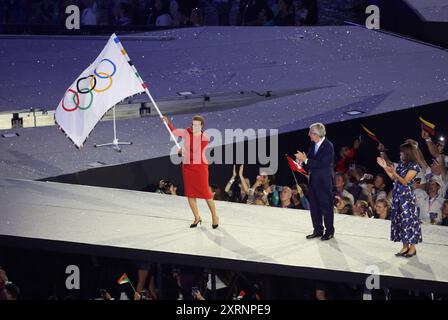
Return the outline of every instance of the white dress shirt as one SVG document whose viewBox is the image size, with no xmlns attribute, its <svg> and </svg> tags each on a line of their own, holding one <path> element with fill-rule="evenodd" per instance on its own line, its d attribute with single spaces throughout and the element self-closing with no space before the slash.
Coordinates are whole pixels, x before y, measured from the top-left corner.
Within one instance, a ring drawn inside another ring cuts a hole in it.
<svg viewBox="0 0 448 320">
<path fill-rule="evenodd" d="M 423 191 L 424 192 L 416 192 L 416 197 L 417 203 L 420 213 L 420 219 L 423 224 L 431 224 L 430 213 L 432 212 L 437 214 L 435 221 L 436 224 L 440 223 L 442 219 L 442 210 L 444 199 L 440 194 L 440 193 L 435 197 L 431 199 L 427 193 Z"/>
<path fill-rule="evenodd" d="M 317 143 L 315 143 L 314 150 L 313 149 L 314 154 L 318 154 L 317 153 L 321 145 L 325 139 L 325 137 L 321 137 L 323 138 Z M 307 164 L 308 159 L 306 159 L 304 163 Z M 317 150 L 316 148 L 317 145 Z"/>
</svg>

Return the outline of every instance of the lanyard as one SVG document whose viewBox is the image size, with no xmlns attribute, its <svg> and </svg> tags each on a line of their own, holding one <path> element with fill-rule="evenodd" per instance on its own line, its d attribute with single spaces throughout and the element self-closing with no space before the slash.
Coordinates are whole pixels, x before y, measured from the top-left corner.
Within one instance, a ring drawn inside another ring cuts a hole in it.
<svg viewBox="0 0 448 320">
<path fill-rule="evenodd" d="M 428 201 L 428 206 L 429 206 L 428 210 L 429 212 L 431 211 L 431 207 L 435 200 L 437 200 L 438 196 L 437 194 L 436 198 L 435 196 L 431 202 L 431 198 L 429 196 Z"/>
</svg>

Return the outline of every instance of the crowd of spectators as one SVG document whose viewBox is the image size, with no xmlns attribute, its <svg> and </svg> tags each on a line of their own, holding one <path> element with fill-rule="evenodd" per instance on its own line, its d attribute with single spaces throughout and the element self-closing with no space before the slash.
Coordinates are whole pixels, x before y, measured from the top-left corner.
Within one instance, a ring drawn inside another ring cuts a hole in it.
<svg viewBox="0 0 448 320">
<path fill-rule="evenodd" d="M 356 153 L 361 144 L 360 140 L 356 139 L 351 147 L 343 146 L 340 150 L 338 159 L 335 159 L 334 196 L 334 213 L 374 219 L 390 219 L 393 183 L 384 173 L 374 173 L 380 170 L 376 168 L 368 168 L 354 161 Z M 422 169 L 418 175 L 414 186 L 421 223 L 448 226 L 448 194 L 447 190 L 448 182 L 447 168 L 448 164 L 448 156 L 444 154 L 445 140 L 441 138 L 434 142 L 426 131 L 422 131 L 422 143 L 432 157 L 429 165 L 425 159 L 419 143 L 415 140 L 407 139 L 415 148 L 419 165 Z M 255 177 L 253 183 L 244 173 L 244 164 L 238 167 L 234 164 L 232 174 L 223 191 L 218 185 L 210 185 L 215 200 L 227 201 L 257 205 L 295 209 L 309 210 L 308 192 L 306 183 L 284 186 L 276 185 L 274 176 L 261 174 Z M 161 180 L 157 192 L 177 195 L 177 189 L 172 183 Z M 378 155 L 391 162 L 383 144 L 378 143 Z"/>
<path fill-rule="evenodd" d="M 350 18 L 345 17 L 346 13 L 353 11 L 358 15 L 364 15 L 363 11 L 359 9 L 366 5 L 364 0 L 335 1 L 325 0 L 70 0 L 59 1 L 55 0 L 6 0 L 0 2 L 0 24 L 33 25 L 63 25 L 67 17 L 66 8 L 70 5 L 77 5 L 80 10 L 81 25 L 88 26 L 96 25 L 101 26 L 149 26 L 169 27 L 190 26 L 287 26 L 314 25 L 319 23 L 320 18 L 323 22 L 326 16 L 333 15 L 343 15 L 339 19 L 341 24 Z M 324 13 L 319 15 L 319 7 L 323 9 Z M 335 9 L 340 11 L 335 14 Z"/>
</svg>

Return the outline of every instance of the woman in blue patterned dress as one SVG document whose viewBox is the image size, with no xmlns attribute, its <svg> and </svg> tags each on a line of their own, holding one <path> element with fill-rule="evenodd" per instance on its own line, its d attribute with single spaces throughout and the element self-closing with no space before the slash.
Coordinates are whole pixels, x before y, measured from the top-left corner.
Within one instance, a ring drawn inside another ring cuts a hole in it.
<svg viewBox="0 0 448 320">
<path fill-rule="evenodd" d="M 400 161 L 396 169 L 388 165 L 383 158 L 377 158 L 377 162 L 394 182 L 392 206 L 391 219 L 391 240 L 395 242 L 403 242 L 403 247 L 395 256 L 403 256 L 408 258 L 416 255 L 416 244 L 422 241 L 422 236 L 420 220 L 416 205 L 416 199 L 413 187 L 414 180 L 420 169 L 417 163 L 414 148 L 410 143 L 405 143 L 400 146 Z"/>
</svg>

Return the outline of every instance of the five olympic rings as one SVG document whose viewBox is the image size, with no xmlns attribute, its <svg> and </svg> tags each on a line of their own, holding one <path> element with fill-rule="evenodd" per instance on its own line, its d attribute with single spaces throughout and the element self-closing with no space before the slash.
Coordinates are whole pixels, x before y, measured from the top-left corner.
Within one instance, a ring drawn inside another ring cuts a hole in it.
<svg viewBox="0 0 448 320">
<path fill-rule="evenodd" d="M 62 108 L 68 112 L 72 112 L 78 109 L 85 111 L 91 107 L 93 102 L 94 97 L 92 91 L 99 93 L 104 92 L 111 88 L 113 82 L 112 78 L 115 74 L 117 70 L 116 66 L 112 60 L 108 59 L 102 59 L 98 67 L 94 69 L 94 74 L 84 77 L 79 78 L 76 82 L 76 91 L 70 88 L 66 93 L 62 99 Z M 112 65 L 113 69 L 112 75 L 105 72 L 96 71 L 102 62 L 108 62 Z M 64 101 L 66 96 L 69 91 L 73 94 L 73 98 L 74 108 L 66 108 Z M 79 94 L 90 94 L 90 102 L 85 106 L 80 106 L 80 101 Z M 108 85 L 101 89 L 97 89 L 97 78 L 104 79 L 108 79 L 109 81 Z M 80 88 L 80 84 L 83 80 L 87 80 L 90 78 L 89 84 L 89 88 Z"/>
</svg>

